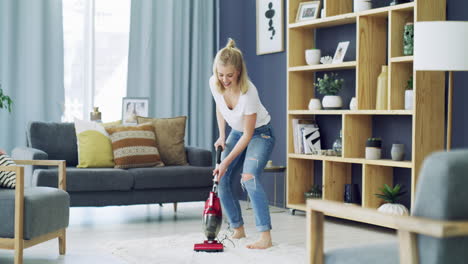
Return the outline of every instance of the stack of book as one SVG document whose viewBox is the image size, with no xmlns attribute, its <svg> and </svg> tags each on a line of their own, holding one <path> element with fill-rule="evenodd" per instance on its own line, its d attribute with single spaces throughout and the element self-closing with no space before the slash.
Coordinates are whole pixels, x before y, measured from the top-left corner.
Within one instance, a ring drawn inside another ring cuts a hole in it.
<svg viewBox="0 0 468 264">
<path fill-rule="evenodd" d="M 292 119 L 293 132 L 294 148 L 294 152 L 297 154 L 321 154 L 321 148 L 319 128 L 313 119 Z"/>
</svg>

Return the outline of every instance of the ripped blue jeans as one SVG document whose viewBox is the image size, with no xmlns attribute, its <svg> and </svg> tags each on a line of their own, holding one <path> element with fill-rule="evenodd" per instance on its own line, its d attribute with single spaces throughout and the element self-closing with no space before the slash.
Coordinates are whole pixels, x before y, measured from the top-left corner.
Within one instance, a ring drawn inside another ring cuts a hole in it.
<svg viewBox="0 0 468 264">
<path fill-rule="evenodd" d="M 256 128 L 252 137 L 246 149 L 238 156 L 233 161 L 228 167 L 226 172 L 219 183 L 218 190 L 223 210 L 232 228 L 238 228 L 244 225 L 239 201 L 234 197 L 233 190 L 233 182 L 240 179 L 243 189 L 247 190 L 253 209 L 255 216 L 256 229 L 261 232 L 267 231 L 272 229 L 267 196 L 261 183 L 263 170 L 266 164 L 269 159 L 275 143 L 275 138 L 272 132 L 271 124 L 268 124 L 263 126 Z M 230 153 L 243 134 L 242 132 L 232 129 L 226 141 L 226 145 L 222 155 L 222 160 Z M 239 174 L 242 169 L 242 175 L 246 174 L 250 174 L 254 177 L 244 182 Z"/>
</svg>

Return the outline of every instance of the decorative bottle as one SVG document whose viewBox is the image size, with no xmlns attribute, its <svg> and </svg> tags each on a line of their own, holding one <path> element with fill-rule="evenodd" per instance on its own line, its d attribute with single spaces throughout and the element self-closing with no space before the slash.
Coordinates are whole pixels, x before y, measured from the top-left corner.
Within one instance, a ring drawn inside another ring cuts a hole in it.
<svg viewBox="0 0 468 264">
<path fill-rule="evenodd" d="M 90 112 L 90 120 L 93 121 L 97 122 L 101 122 L 101 111 L 100 113 L 98 107 L 93 107 L 93 112 Z"/>
<path fill-rule="evenodd" d="M 336 139 L 336 140 L 333 144 L 332 148 L 335 152 L 337 157 L 338 156 L 342 156 L 342 130 L 340 130 L 340 135 L 338 139 Z"/>
<path fill-rule="evenodd" d="M 387 64 L 382 66 L 382 71 L 378 77 L 377 82 L 376 103 L 376 110 L 387 110 L 387 97 L 388 89 L 387 90 L 388 83 L 388 68 Z"/>
</svg>

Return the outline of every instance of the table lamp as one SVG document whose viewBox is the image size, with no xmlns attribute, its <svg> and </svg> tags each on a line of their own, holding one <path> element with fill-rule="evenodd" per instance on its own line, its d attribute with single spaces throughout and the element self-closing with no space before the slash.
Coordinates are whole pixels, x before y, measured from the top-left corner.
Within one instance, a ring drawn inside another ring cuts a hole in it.
<svg viewBox="0 0 468 264">
<path fill-rule="evenodd" d="M 427 71 L 449 71 L 448 105 L 447 106 L 447 134 L 446 147 L 447 151 L 451 149 L 452 118 L 453 75 L 453 71 L 468 71 L 468 21 L 426 21 L 424 22 L 416 22 L 414 30 L 414 70 Z"/>
</svg>

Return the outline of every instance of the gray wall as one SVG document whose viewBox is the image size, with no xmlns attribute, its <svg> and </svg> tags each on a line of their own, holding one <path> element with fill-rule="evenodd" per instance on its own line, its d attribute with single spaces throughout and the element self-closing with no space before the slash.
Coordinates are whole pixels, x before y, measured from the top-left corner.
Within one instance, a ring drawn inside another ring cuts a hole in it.
<svg viewBox="0 0 468 264">
<path fill-rule="evenodd" d="M 275 130 L 277 141 L 272 157 L 273 162 L 278 165 L 285 165 L 286 161 L 286 52 L 256 56 L 256 0 L 220 0 L 220 21 L 219 44 L 224 46 L 229 36 L 235 39 L 238 46 L 244 53 L 250 77 L 259 90 L 261 100 L 272 116 L 272 124 Z M 468 112 L 468 106 L 465 102 L 468 95 L 468 73 L 458 72 L 454 74 L 455 79 L 453 119 L 453 148 L 459 148 L 468 147 L 468 137 L 463 136 L 468 132 L 468 124 L 463 113 Z M 408 156 L 410 149 L 410 143 L 407 134 L 411 135 L 411 120 L 407 118 L 391 117 L 377 117 L 373 122 L 376 133 L 383 138 L 388 139 L 385 148 L 389 149 L 391 142 L 398 141 L 406 143 Z M 318 47 L 322 47 L 324 53 L 333 54 L 337 42 L 348 39 L 352 41 L 348 51 L 346 61 L 355 55 L 354 49 L 355 45 L 355 31 L 351 25 L 328 29 L 319 30 L 317 34 L 320 39 L 317 43 Z M 468 20 L 468 1 L 460 0 L 447 0 L 447 20 Z M 325 148 L 330 146 L 338 135 L 340 122 L 331 117 L 327 117 L 332 120 L 330 126 L 321 126 Z M 410 186 L 408 179 L 410 172 L 406 169 L 396 169 L 395 174 L 395 182 L 405 184 L 409 190 Z M 264 184 L 270 197 L 270 203 L 273 204 L 274 184 L 274 174 L 267 173 L 264 177 Z M 277 203 L 283 205 L 283 198 L 284 174 L 279 172 L 276 176 L 277 192 Z M 354 83 L 354 71 L 342 71 L 340 72 L 350 84 Z M 346 104 L 353 95 L 354 90 L 345 88 L 342 93 Z M 353 169 L 353 182 L 359 182 L 360 169 Z M 387 121 L 392 121 L 394 125 L 390 127 L 382 127 Z M 410 198 L 408 194 L 403 200 L 404 204 L 409 204 Z M 381 6 L 390 1 L 381 0 L 377 2 Z M 284 31 L 284 41 L 286 50 L 286 31 Z M 287 0 L 284 0 L 284 10 L 285 12 Z M 318 174 L 316 180 L 322 182 Z M 398 135 L 403 130 L 404 136 Z M 286 17 L 284 12 L 285 26 L 286 26 Z"/>
</svg>

